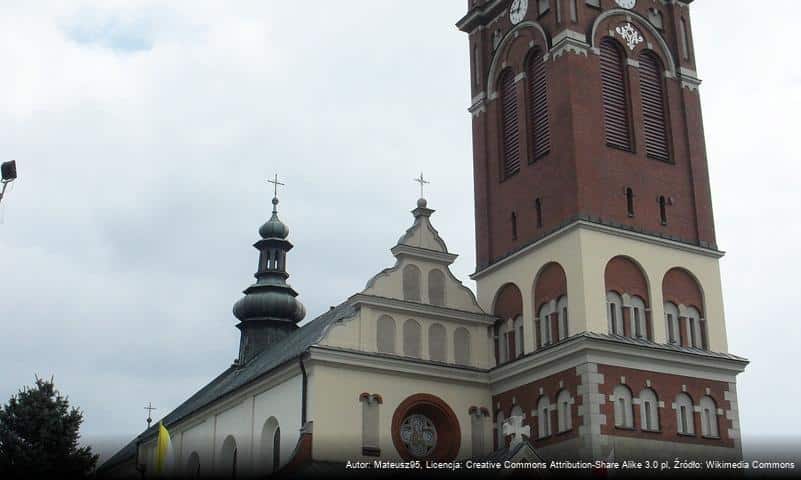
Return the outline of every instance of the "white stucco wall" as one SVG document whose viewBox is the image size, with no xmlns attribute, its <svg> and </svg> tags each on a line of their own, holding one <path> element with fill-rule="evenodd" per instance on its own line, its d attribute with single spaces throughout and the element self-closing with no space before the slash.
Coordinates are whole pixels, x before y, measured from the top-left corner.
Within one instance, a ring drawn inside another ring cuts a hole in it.
<svg viewBox="0 0 801 480">
<path fill-rule="evenodd" d="M 200 460 L 201 475 L 212 475 L 220 473 L 223 442 L 230 435 L 235 438 L 237 449 L 237 470 L 244 473 L 262 471 L 265 467 L 261 452 L 261 435 L 264 424 L 271 417 L 275 417 L 281 429 L 281 465 L 285 464 L 290 458 L 300 437 L 302 398 L 302 376 L 296 371 L 280 373 L 252 386 L 241 389 L 236 395 L 213 404 L 169 427 L 175 458 L 174 473 L 182 474 L 186 471 L 187 463 L 192 452 L 197 452 Z M 148 476 L 155 473 L 155 438 L 139 447 L 146 460 Z M 299 369 L 294 365 L 293 370 Z"/>
<path fill-rule="evenodd" d="M 396 409 L 407 397 L 419 393 L 427 393 L 438 397 L 448 404 L 458 419 L 461 436 L 461 442 L 458 458 L 471 457 L 471 421 L 467 410 L 472 406 L 484 407 L 491 410 L 491 398 L 488 385 L 470 384 L 444 381 L 440 378 L 428 378 L 420 376 L 341 366 L 313 364 L 309 371 L 309 415 L 314 421 L 313 450 L 315 460 L 341 461 L 349 459 L 373 460 L 362 456 L 362 405 L 359 400 L 359 393 L 381 394 L 384 403 L 379 406 L 379 444 L 382 459 L 400 459 L 392 441 L 391 434 L 392 417 Z M 492 421 L 487 417 L 485 427 L 485 445 L 492 445 Z"/>
<path fill-rule="evenodd" d="M 525 349 L 532 352 L 535 341 L 533 323 L 533 290 L 536 277 L 541 268 L 551 261 L 558 262 L 564 269 L 567 281 L 570 335 L 585 331 L 607 333 L 605 271 L 608 261 L 619 255 L 628 256 L 642 267 L 649 285 L 649 301 L 654 328 L 654 340 L 659 343 L 666 343 L 666 333 L 662 292 L 662 282 L 665 274 L 674 267 L 684 268 L 697 278 L 704 296 L 704 311 L 707 322 L 709 350 L 727 353 L 727 343 L 718 257 L 672 245 L 667 242 L 651 241 L 626 235 L 579 226 L 557 236 L 502 263 L 477 277 L 478 302 L 487 313 L 493 313 L 495 297 L 505 283 L 513 283 L 520 289 L 523 299 L 523 315 L 525 319 Z"/>
</svg>

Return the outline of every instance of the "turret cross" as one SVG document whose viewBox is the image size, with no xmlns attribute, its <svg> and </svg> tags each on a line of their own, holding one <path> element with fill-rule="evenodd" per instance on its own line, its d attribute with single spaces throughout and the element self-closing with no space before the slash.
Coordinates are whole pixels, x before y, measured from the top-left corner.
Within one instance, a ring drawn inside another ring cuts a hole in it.
<svg viewBox="0 0 801 480">
<path fill-rule="evenodd" d="M 156 408 L 152 406 L 151 402 L 148 402 L 148 404 L 144 409 L 148 411 L 148 416 L 146 420 L 147 422 L 149 428 L 151 426 L 152 420 L 151 415 L 152 411 L 156 409 Z"/>
<path fill-rule="evenodd" d="M 279 185 L 284 186 L 286 184 L 279 182 L 277 174 L 275 174 L 273 179 L 268 179 L 267 181 L 268 183 L 272 183 L 274 186 L 274 197 L 277 197 L 277 190 Z"/>
<path fill-rule="evenodd" d="M 420 198 L 424 198 L 424 185 L 426 184 L 430 184 L 430 181 L 425 180 L 422 172 L 421 171 L 419 178 L 412 179 L 414 180 L 414 181 L 419 183 L 420 185 Z"/>
</svg>

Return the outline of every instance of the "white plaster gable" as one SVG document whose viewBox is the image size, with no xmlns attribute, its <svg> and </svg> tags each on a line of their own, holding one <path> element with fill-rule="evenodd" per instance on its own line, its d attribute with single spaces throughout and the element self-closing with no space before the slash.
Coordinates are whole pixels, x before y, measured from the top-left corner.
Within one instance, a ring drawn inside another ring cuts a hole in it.
<svg viewBox="0 0 801 480">
<path fill-rule="evenodd" d="M 473 292 L 454 276 L 449 267 L 458 256 L 449 252 L 444 241 L 430 222 L 430 217 L 434 210 L 420 206 L 411 212 L 415 217 L 414 223 L 391 250 L 396 259 L 395 265 L 380 272 L 369 280 L 362 294 L 404 300 L 403 277 L 403 269 L 410 264 L 416 266 L 420 271 L 420 303 L 431 304 L 429 285 L 429 278 L 433 270 L 438 270 L 444 275 L 445 295 L 443 307 L 484 314 Z"/>
</svg>

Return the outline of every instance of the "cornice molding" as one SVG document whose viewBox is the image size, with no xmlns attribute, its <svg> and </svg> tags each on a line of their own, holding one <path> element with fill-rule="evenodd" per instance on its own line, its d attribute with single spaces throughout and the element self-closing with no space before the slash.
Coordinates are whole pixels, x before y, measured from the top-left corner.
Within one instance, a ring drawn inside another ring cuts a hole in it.
<svg viewBox="0 0 801 480">
<path fill-rule="evenodd" d="M 545 244 L 555 240 L 578 228 L 583 228 L 665 247 L 677 249 L 714 258 L 722 258 L 726 252 L 694 245 L 635 231 L 581 219 L 577 219 L 526 245 L 489 265 L 478 270 L 469 276 L 472 280 L 476 280 Z"/>
<path fill-rule="evenodd" d="M 479 313 L 420 303 L 397 299 L 359 293 L 349 297 L 348 302 L 357 308 L 363 305 L 375 308 L 389 310 L 408 314 L 413 316 L 416 315 L 453 321 L 460 321 L 471 324 L 492 325 L 497 321 L 495 316 L 483 313 Z"/>
<path fill-rule="evenodd" d="M 479 368 L 452 365 L 415 358 L 344 349 L 326 346 L 312 346 L 309 350 L 308 359 L 305 363 L 308 368 L 318 364 L 324 364 L 340 366 L 355 367 L 379 371 L 392 375 L 403 374 L 430 378 L 434 377 L 445 381 L 487 385 L 489 380 L 487 371 Z"/>
</svg>

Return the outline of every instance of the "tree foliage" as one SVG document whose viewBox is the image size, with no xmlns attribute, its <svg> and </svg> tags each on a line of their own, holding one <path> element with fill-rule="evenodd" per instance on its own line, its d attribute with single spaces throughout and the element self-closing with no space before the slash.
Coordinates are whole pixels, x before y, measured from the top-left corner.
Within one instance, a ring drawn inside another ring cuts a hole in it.
<svg viewBox="0 0 801 480">
<path fill-rule="evenodd" d="M 49 474 L 58 474 L 71 477 L 88 475 L 94 470 L 98 456 L 92 453 L 90 447 L 79 447 L 79 429 L 83 419 L 83 413 L 76 407 L 70 407 L 68 399 L 62 396 L 55 388 L 52 378 L 48 381 L 36 377 L 35 386 L 25 387 L 16 394 L 0 410 L 0 477 L 38 477 Z"/>
</svg>

